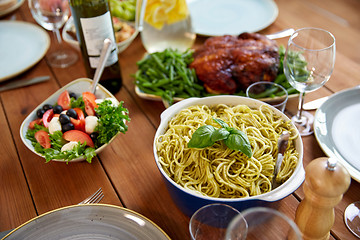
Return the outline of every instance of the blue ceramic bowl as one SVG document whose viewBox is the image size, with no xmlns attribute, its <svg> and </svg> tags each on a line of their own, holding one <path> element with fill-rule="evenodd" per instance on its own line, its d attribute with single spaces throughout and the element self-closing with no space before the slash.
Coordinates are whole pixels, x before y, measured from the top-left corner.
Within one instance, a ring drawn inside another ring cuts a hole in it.
<svg viewBox="0 0 360 240">
<path fill-rule="evenodd" d="M 183 100 L 173 105 L 164 111 L 161 115 L 161 121 L 154 138 L 153 150 L 156 163 L 159 170 L 175 203 L 184 213 L 190 216 L 201 207 L 213 203 L 221 203 L 229 205 L 241 211 L 247 208 L 258 206 L 266 206 L 286 197 L 295 191 L 302 183 L 305 177 L 305 173 L 302 162 L 303 156 L 303 144 L 300 136 L 296 139 L 295 144 L 296 149 L 299 154 L 299 158 L 298 165 L 290 178 L 284 183 L 277 188 L 269 192 L 260 195 L 242 198 L 217 198 L 200 195 L 199 193 L 184 188 L 176 183 L 166 174 L 158 160 L 157 152 L 155 143 L 156 139 L 166 131 L 168 127 L 168 122 L 178 113 L 183 109 L 195 105 L 213 105 L 218 104 L 237 105 L 241 104 L 246 105 L 252 108 L 258 108 L 265 103 L 254 99 L 243 97 L 222 95 L 220 96 L 216 96 L 200 98 L 191 98 Z M 275 114 L 281 116 L 281 118 L 287 121 L 291 120 L 284 114 L 275 108 L 268 105 L 272 108 Z"/>
</svg>

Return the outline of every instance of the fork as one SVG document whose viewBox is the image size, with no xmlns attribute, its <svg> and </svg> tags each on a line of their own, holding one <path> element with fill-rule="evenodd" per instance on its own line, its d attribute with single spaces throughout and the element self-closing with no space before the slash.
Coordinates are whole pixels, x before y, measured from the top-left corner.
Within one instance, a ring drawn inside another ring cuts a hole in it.
<svg viewBox="0 0 360 240">
<path fill-rule="evenodd" d="M 81 202 L 77 204 L 88 204 L 99 203 L 102 199 L 104 196 L 104 194 L 101 187 L 96 191 L 96 192 Z"/>
</svg>

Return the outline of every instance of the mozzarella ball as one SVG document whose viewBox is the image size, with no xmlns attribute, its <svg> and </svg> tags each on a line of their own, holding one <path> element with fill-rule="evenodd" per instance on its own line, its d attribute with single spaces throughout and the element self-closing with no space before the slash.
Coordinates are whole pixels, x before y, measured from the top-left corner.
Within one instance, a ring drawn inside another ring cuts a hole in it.
<svg viewBox="0 0 360 240">
<path fill-rule="evenodd" d="M 61 151 L 64 152 L 62 151 L 67 151 L 71 150 L 79 144 L 80 143 L 73 141 L 71 141 L 67 143 L 62 146 Z"/>
<path fill-rule="evenodd" d="M 62 129 L 61 124 L 58 117 L 53 117 L 49 123 L 48 128 L 49 129 L 49 133 L 52 134 L 56 131 L 61 131 Z"/>
<path fill-rule="evenodd" d="M 95 129 L 98 124 L 98 118 L 95 116 L 87 116 L 85 119 L 85 132 L 89 134 L 91 134 Z"/>
</svg>

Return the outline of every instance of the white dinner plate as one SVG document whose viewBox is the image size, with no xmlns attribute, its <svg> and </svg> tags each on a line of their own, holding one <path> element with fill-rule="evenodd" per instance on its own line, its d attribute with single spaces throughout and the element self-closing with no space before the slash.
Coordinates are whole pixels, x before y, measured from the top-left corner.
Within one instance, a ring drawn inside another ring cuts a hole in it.
<svg viewBox="0 0 360 240">
<path fill-rule="evenodd" d="M 55 240 L 82 240 L 99 239 L 106 240 L 110 239 L 117 240 L 121 239 L 132 240 L 168 240 L 170 239 L 165 232 L 149 219 L 135 212 L 128 209 L 112 205 L 102 204 L 92 204 L 88 205 L 75 205 L 57 209 L 41 215 L 23 224 L 8 234 L 4 239 L 8 240 L 12 239 L 33 240 L 46 240 L 50 239 Z"/>
<path fill-rule="evenodd" d="M 344 90 L 333 95 L 316 111 L 314 125 L 314 130 L 315 136 L 320 146 L 329 157 L 337 158 L 339 162 L 343 164 L 350 174 L 356 181 L 360 182 L 360 160 L 359 162 L 360 150 L 359 146 L 360 138 L 360 126 L 359 122 L 360 116 L 360 86 L 350 89 Z"/>
<path fill-rule="evenodd" d="M 11 78 L 27 70 L 33 66 L 44 57 L 50 45 L 50 39 L 48 33 L 40 27 L 34 24 L 20 21 L 0 21 L 0 64 L 1 68 L 0 73 L 0 82 Z"/>
<path fill-rule="evenodd" d="M 237 35 L 244 32 L 256 32 L 265 28 L 274 22 L 278 15 L 278 9 L 276 3 L 272 0 L 188 0 L 188 5 L 191 15 L 192 22 L 194 29 L 197 34 L 208 36 Z"/>
<path fill-rule="evenodd" d="M 24 2 L 26 0 L 17 0 L 17 2 L 13 5 L 12 5 L 9 7 L 3 10 L 0 10 L 0 17 L 4 16 L 14 11 L 20 7 Z"/>
</svg>

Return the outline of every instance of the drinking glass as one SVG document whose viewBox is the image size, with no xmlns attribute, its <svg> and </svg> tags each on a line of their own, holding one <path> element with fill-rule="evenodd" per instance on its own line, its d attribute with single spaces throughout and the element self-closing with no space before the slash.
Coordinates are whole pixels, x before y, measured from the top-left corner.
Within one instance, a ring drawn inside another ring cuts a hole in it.
<svg viewBox="0 0 360 240">
<path fill-rule="evenodd" d="M 301 240 L 302 238 L 301 233 L 294 221 L 292 220 L 282 213 L 276 210 L 271 208 L 261 207 L 253 207 L 255 208 L 250 208 L 243 211 L 237 216 L 232 220 L 227 229 L 226 234 L 225 240 Z"/>
<path fill-rule="evenodd" d="M 154 0 L 141 0 L 144 1 L 140 20 L 139 29 L 141 32 L 141 38 L 144 46 L 148 53 L 163 51 L 167 48 L 176 49 L 180 51 L 184 51 L 191 48 L 196 38 L 196 34 L 193 29 L 191 19 L 190 13 L 185 0 L 172 0 L 168 1 Z"/>
<path fill-rule="evenodd" d="M 308 112 L 303 111 L 303 106 L 305 94 L 307 92 L 315 91 L 324 85 L 329 79 L 333 71 L 335 60 L 335 38 L 331 33 L 325 30 L 317 28 L 303 28 L 294 32 L 289 39 L 283 63 L 284 72 L 290 84 L 300 92 L 299 99 L 298 111 L 296 115 L 292 117 L 292 121 L 299 131 L 301 136 L 306 136 L 313 133 L 312 126 L 314 116 Z"/>
<path fill-rule="evenodd" d="M 191 217 L 189 225 L 189 229 L 192 240 L 221 240 L 225 239 L 226 230 L 228 226 L 232 219 L 240 214 L 240 212 L 234 208 L 225 204 L 217 203 L 207 205 L 197 210 Z"/>
<path fill-rule="evenodd" d="M 48 30 L 53 32 L 57 40 L 57 45 L 53 46 L 53 50 L 49 53 L 48 58 L 49 63 L 51 66 L 63 68 L 67 67 L 71 65 L 77 61 L 78 55 L 74 51 L 63 48 L 62 41 L 59 30 L 68 19 L 70 14 L 70 9 L 68 4 L 68 0 L 28 0 L 28 4 L 32 15 L 39 25 Z"/>
<path fill-rule="evenodd" d="M 274 82 L 260 81 L 261 82 L 256 82 L 250 85 L 246 90 L 246 96 L 250 98 L 259 99 L 278 109 L 282 112 L 284 112 L 288 98 L 288 94 L 286 89 L 282 86 Z"/>
<path fill-rule="evenodd" d="M 356 237 L 360 238 L 360 201 L 357 201 L 347 206 L 344 213 L 344 220 L 347 227 Z"/>
</svg>

